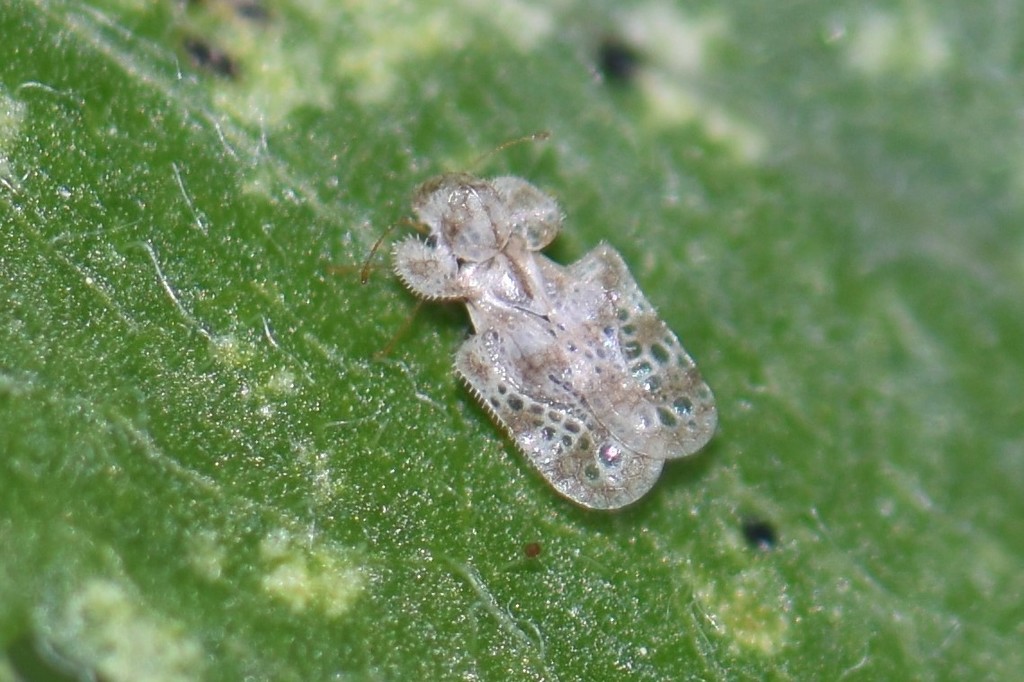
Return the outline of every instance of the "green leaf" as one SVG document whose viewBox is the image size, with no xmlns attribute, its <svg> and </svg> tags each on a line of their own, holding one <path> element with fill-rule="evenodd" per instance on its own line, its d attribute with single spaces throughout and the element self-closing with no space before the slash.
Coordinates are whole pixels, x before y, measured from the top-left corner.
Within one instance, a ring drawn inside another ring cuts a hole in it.
<svg viewBox="0 0 1024 682">
<path fill-rule="evenodd" d="M 781 3 L 427 3 L 73 2 L 13 0 L 0 13 L 0 541 L 0 678 L 203 679 L 1012 679 L 1023 666 L 1024 580 L 1024 339 L 1020 124 L 1020 12 L 1002 5 Z M 671 463 L 650 496 L 620 513 L 586 512 L 557 497 L 454 378 L 449 365 L 469 325 L 459 306 L 429 305 L 405 328 L 416 302 L 389 274 L 383 246 L 364 285 L 359 269 L 385 228 L 403 221 L 415 185 L 448 170 L 519 174 L 560 198 L 568 220 L 552 255 L 568 263 L 604 239 L 621 251 L 643 289 L 698 361 L 717 396 L 722 424 L 710 448 L 687 463 Z M 553 137 L 486 155 L 503 142 L 544 129 Z"/>
</svg>

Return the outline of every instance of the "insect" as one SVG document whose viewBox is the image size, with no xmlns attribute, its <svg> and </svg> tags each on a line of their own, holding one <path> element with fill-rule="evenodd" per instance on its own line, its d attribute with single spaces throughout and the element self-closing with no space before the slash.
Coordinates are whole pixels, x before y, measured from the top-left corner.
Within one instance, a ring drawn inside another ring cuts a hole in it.
<svg viewBox="0 0 1024 682">
<path fill-rule="evenodd" d="M 556 200 L 521 178 L 508 176 L 485 180 L 465 174 L 444 174 L 422 184 L 414 194 L 413 211 L 429 232 L 425 242 L 414 236 L 396 243 L 393 268 L 406 286 L 422 299 L 460 301 L 466 304 L 474 330 L 458 351 L 454 367 L 476 398 L 505 429 L 532 464 L 561 495 L 586 508 L 615 509 L 636 501 L 654 485 L 666 460 L 694 454 L 712 437 L 717 421 L 714 397 L 689 355 L 643 295 L 618 252 L 603 243 L 569 266 L 558 265 L 539 252 L 554 239 L 562 224 L 562 212 Z"/>
</svg>

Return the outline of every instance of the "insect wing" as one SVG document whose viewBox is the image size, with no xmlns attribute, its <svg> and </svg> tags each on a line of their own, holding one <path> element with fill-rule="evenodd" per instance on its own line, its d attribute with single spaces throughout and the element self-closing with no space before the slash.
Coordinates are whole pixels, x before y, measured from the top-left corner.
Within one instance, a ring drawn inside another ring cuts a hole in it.
<svg viewBox="0 0 1024 682">
<path fill-rule="evenodd" d="M 585 406 L 566 393 L 557 396 L 543 395 L 536 384 L 522 379 L 515 371 L 523 359 L 514 357 L 504 338 L 495 329 L 486 329 L 468 339 L 459 351 L 456 360 L 456 369 L 482 404 L 508 432 L 531 462 L 558 492 L 582 506 L 598 509 L 615 509 L 635 501 L 651 488 L 659 476 L 664 461 L 639 454 L 597 421 Z"/>
<path fill-rule="evenodd" d="M 696 452 L 710 439 L 716 429 L 717 417 L 713 394 L 675 335 L 660 318 L 642 293 L 619 254 L 608 245 L 601 245 L 567 268 L 566 291 L 557 298 L 577 310 L 581 300 L 600 299 L 600 303 L 593 306 L 588 320 L 579 323 L 590 347 L 599 348 L 604 357 L 591 362 L 602 371 L 589 373 L 591 385 L 577 387 L 597 421 L 629 448 L 656 459 L 678 458 Z"/>
</svg>

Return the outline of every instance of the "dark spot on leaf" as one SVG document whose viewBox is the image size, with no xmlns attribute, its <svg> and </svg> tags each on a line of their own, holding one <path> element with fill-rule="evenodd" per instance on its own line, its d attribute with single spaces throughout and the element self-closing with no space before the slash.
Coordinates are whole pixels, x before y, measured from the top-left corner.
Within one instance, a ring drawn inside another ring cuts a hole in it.
<svg viewBox="0 0 1024 682">
<path fill-rule="evenodd" d="M 236 0 L 235 4 L 235 8 L 237 15 L 250 21 L 264 23 L 268 21 L 270 16 L 268 10 L 262 3 L 255 0 Z"/>
<path fill-rule="evenodd" d="M 773 549 L 776 545 L 778 541 L 777 532 L 773 524 L 768 521 L 757 518 L 744 520 L 742 528 L 744 538 L 751 547 L 765 551 Z"/>
<path fill-rule="evenodd" d="M 640 64 L 640 57 L 637 51 L 631 46 L 619 39 L 613 38 L 605 38 L 598 47 L 597 60 L 597 66 L 600 73 L 607 82 L 617 85 L 627 85 L 634 79 Z"/>
<path fill-rule="evenodd" d="M 234 80 L 239 77 L 239 68 L 237 64 L 228 54 L 199 38 L 187 37 L 183 40 L 183 47 L 192 65 L 198 69 L 203 70 L 218 76 Z"/>
</svg>

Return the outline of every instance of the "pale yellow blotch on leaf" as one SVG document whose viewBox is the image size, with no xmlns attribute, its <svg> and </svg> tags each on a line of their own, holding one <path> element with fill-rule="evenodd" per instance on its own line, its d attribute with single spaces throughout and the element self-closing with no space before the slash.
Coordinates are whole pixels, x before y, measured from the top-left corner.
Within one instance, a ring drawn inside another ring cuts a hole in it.
<svg viewBox="0 0 1024 682">
<path fill-rule="evenodd" d="M 189 538 L 188 547 L 188 562 L 194 571 L 203 578 L 211 582 L 221 579 L 225 562 L 227 558 L 227 551 L 220 539 L 219 534 L 214 531 L 200 531 L 195 533 Z"/>
<path fill-rule="evenodd" d="M 0 189 L 6 188 L 15 192 L 20 184 L 19 175 L 8 156 L 7 151 L 19 137 L 26 112 L 26 105 L 21 101 L 8 96 L 0 90 Z"/>
<path fill-rule="evenodd" d="M 111 681 L 152 682 L 171 682 L 201 679 L 204 668 L 204 652 L 199 642 L 188 635 L 183 625 L 149 607 L 136 593 L 134 586 L 109 579 L 93 579 L 72 594 L 50 623 L 42 619 L 47 638 L 67 661 L 94 672 L 97 678 Z"/>
<path fill-rule="evenodd" d="M 246 365 L 256 356 L 256 349 L 249 343 L 232 334 L 216 336 L 212 340 L 211 347 L 214 358 L 219 362 L 228 367 L 235 368 Z"/>
<path fill-rule="evenodd" d="M 294 373 L 286 369 L 280 369 L 271 376 L 266 385 L 268 392 L 279 395 L 289 395 L 294 393 L 296 389 L 296 377 Z"/>
<path fill-rule="evenodd" d="M 556 17 L 544 3 L 516 0 L 500 3 L 487 2 L 483 0 L 464 0 L 460 3 L 433 5 L 407 4 L 351 3 L 349 20 L 357 27 L 350 34 L 361 39 L 347 42 L 339 51 L 336 62 L 339 73 L 351 82 L 355 98 L 363 104 L 374 105 L 386 103 L 401 85 L 401 73 L 405 65 L 463 49 L 491 29 L 502 32 L 510 44 L 523 53 L 550 39 L 556 28 Z"/>
<path fill-rule="evenodd" d="M 280 530 L 269 534 L 260 544 L 260 556 L 265 572 L 261 582 L 262 589 L 270 596 L 284 603 L 296 613 L 314 610 L 330 618 L 340 617 L 349 612 L 365 589 L 364 573 L 353 563 L 347 549 L 328 549 L 321 545 L 309 547 L 286 531 Z"/>
<path fill-rule="evenodd" d="M 376 4 L 353 13 L 352 18 L 358 28 L 353 34 L 363 38 L 339 50 L 336 63 L 338 72 L 353 83 L 353 94 L 357 100 L 366 105 L 379 104 L 387 101 L 399 85 L 398 74 L 402 65 L 457 49 L 465 45 L 472 35 L 471 25 L 464 14 L 450 8 L 436 7 L 429 11 L 412 4 L 403 8 Z"/>
<path fill-rule="evenodd" d="M 701 606 L 701 610 L 710 621 L 713 627 L 737 652 L 750 651 L 770 656 L 778 653 L 784 647 L 790 624 L 791 601 L 780 579 L 774 572 L 760 567 L 742 571 L 732 576 L 721 576 L 713 582 L 709 582 L 695 591 L 695 597 Z"/>
<path fill-rule="evenodd" d="M 229 113 L 231 119 L 239 119 L 253 126 L 275 128 L 301 107 L 328 109 L 332 104 L 332 84 L 325 75 L 323 65 L 328 60 L 324 50 L 332 48 L 336 43 L 328 38 L 300 40 L 286 32 L 287 24 L 275 18 L 265 22 L 245 20 L 226 3 L 228 10 L 214 3 L 197 4 L 194 11 L 185 12 L 180 19 L 182 30 L 208 39 L 214 48 L 226 52 L 238 66 L 239 76 L 229 83 L 211 78 L 211 95 L 218 109 Z M 328 14 L 320 14 L 320 25 L 330 27 L 343 20 Z"/>
<path fill-rule="evenodd" d="M 10 97 L 6 92 L 0 90 L 0 145 L 0 158 L 6 158 L 2 150 L 8 148 L 13 140 L 17 139 L 26 113 L 26 106 L 21 100 Z"/>
<path fill-rule="evenodd" d="M 896 73 L 926 76 L 936 74 L 948 64 L 951 54 L 949 43 L 944 30 L 929 17 L 924 9 L 915 9 L 905 14 L 883 11 L 877 8 L 866 11 L 859 19 L 840 25 L 844 27 L 840 34 L 840 39 L 846 46 L 847 61 L 853 69 L 872 76 Z"/>
<path fill-rule="evenodd" d="M 650 65 L 638 74 L 637 85 L 647 101 L 653 122 L 662 126 L 674 126 L 696 122 L 702 125 L 709 137 L 727 145 L 746 161 L 754 161 L 762 157 L 767 146 L 763 134 L 753 123 L 743 120 L 709 97 L 701 85 L 713 45 L 728 30 L 728 20 L 724 14 L 708 14 L 698 17 L 687 16 L 673 3 L 656 2 L 643 5 L 625 14 L 622 19 L 622 31 L 624 38 L 650 56 Z"/>
</svg>

